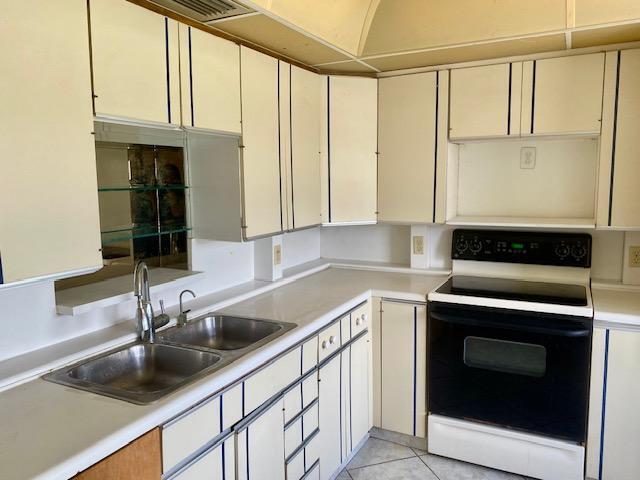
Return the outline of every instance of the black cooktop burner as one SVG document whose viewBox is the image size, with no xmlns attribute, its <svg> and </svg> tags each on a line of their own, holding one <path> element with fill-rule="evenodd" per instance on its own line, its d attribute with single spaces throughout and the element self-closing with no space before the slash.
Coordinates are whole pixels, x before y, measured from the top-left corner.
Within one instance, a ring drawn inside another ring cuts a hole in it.
<svg viewBox="0 0 640 480">
<path fill-rule="evenodd" d="M 436 290 L 437 293 L 522 301 L 573 306 L 587 306 L 587 301 L 586 287 L 579 285 L 573 285 L 491 278 L 464 276 L 457 275 L 452 277 L 443 285 Z"/>
</svg>

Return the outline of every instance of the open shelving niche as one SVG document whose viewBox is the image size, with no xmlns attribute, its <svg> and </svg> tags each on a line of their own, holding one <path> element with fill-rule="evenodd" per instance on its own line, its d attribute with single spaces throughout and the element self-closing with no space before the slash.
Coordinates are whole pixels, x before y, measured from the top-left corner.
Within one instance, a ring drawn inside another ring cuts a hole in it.
<svg viewBox="0 0 640 480">
<path fill-rule="evenodd" d="M 446 221 L 448 225 L 515 228 L 542 228 L 587 229 L 595 228 L 599 148 L 599 135 L 568 135 L 561 137 L 538 137 L 465 141 L 448 144 L 447 177 Z M 522 168 L 520 157 L 522 147 L 536 147 L 535 168 Z"/>
</svg>

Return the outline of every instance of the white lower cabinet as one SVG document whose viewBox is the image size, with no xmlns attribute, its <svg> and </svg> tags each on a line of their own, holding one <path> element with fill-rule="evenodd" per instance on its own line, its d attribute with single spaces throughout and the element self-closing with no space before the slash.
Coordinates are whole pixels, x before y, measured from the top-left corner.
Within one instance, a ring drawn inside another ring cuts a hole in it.
<svg viewBox="0 0 640 480">
<path fill-rule="evenodd" d="M 171 480 L 222 480 L 235 478 L 235 441 L 231 432 L 227 437 L 221 440 L 169 478 Z"/>
<path fill-rule="evenodd" d="M 352 344 L 350 348 L 350 437 L 351 442 L 350 451 L 354 449 L 368 433 L 372 426 L 371 403 L 370 392 L 372 387 L 371 352 L 371 342 L 370 335 L 368 334 L 361 337 Z"/>
<path fill-rule="evenodd" d="M 236 432 L 237 461 L 237 480 L 276 480 L 285 479 L 285 445 L 283 432 L 284 428 L 284 417 L 283 413 L 284 403 L 282 396 L 256 417 L 250 420 L 248 424 L 239 428 Z"/>
<path fill-rule="evenodd" d="M 337 355 L 319 369 L 319 422 L 320 426 L 319 445 L 320 471 L 320 479 L 327 480 L 338 469 L 342 461 L 341 447 L 342 443 L 341 400 L 341 356 Z"/>
<path fill-rule="evenodd" d="M 640 384 L 638 377 L 640 362 L 640 331 L 595 328 L 593 337 L 592 366 L 588 447 L 587 452 L 587 477 L 602 480 L 637 480 L 640 470 L 640 457 L 638 453 L 638 440 L 640 436 Z"/>
<path fill-rule="evenodd" d="M 379 327 L 375 335 L 379 336 L 377 357 L 380 367 L 379 376 L 379 414 L 375 424 L 381 428 L 413 436 L 426 437 L 426 306 L 422 304 L 413 304 L 383 299 L 381 303 Z"/>
</svg>

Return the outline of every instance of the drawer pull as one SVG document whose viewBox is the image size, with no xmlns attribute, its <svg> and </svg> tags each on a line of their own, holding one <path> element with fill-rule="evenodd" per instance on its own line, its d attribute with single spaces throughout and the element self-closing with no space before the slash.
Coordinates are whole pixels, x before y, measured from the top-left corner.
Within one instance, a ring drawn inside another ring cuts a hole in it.
<svg viewBox="0 0 640 480">
<path fill-rule="evenodd" d="M 336 343 L 336 337 L 334 336 L 330 336 L 329 340 L 329 344 L 332 345 L 335 343 Z"/>
</svg>

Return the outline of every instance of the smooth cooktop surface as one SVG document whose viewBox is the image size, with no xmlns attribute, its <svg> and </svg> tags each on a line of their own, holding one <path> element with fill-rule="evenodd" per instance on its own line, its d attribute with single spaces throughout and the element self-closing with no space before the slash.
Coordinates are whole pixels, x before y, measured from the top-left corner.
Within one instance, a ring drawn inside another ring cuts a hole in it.
<svg viewBox="0 0 640 480">
<path fill-rule="evenodd" d="M 562 284 L 504 279 L 454 275 L 444 284 L 436 290 L 437 293 L 446 294 L 532 302 L 573 306 L 588 306 L 586 288 L 581 285 Z"/>
</svg>

